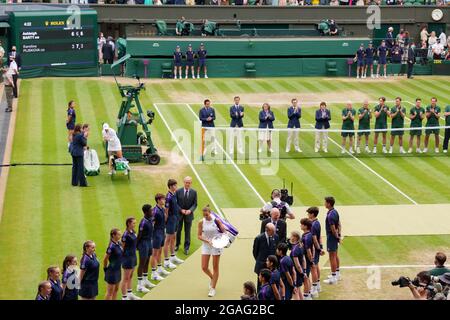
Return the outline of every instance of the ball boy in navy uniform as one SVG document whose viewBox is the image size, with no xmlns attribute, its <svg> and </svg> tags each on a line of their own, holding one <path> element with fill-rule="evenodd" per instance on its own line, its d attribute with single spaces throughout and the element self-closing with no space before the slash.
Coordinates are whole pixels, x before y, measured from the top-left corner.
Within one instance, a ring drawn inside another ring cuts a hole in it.
<svg viewBox="0 0 450 320">
<path fill-rule="evenodd" d="M 275 297 L 271 286 L 270 285 L 271 274 L 270 270 L 266 269 L 262 269 L 259 274 L 259 282 L 261 283 L 261 287 L 258 293 L 258 300 L 275 300 Z"/>
<path fill-rule="evenodd" d="M 70 146 L 70 144 L 72 141 L 73 132 L 75 127 L 76 120 L 75 103 L 72 99 L 68 104 L 67 115 L 66 123 L 66 127 L 68 131 L 68 146 Z"/>
<path fill-rule="evenodd" d="M 185 79 L 188 79 L 189 72 L 189 68 L 191 70 L 191 74 L 193 79 L 195 79 L 194 61 L 194 57 L 195 53 L 192 49 L 192 45 L 190 44 L 189 43 L 188 49 L 185 54 L 186 60 Z"/>
<path fill-rule="evenodd" d="M 365 51 L 364 46 L 362 43 L 356 53 L 355 58 L 354 56 L 354 61 L 357 62 L 357 79 L 362 78 L 364 78 L 363 74 L 364 70 L 364 59 Z"/>
<path fill-rule="evenodd" d="M 373 71 L 373 65 L 374 55 L 376 51 L 375 48 L 373 48 L 372 42 L 369 42 L 368 48 L 365 49 L 365 61 L 364 78 L 366 78 L 368 68 L 370 67 L 370 70 L 371 78 L 373 78 L 375 77 Z"/>
<path fill-rule="evenodd" d="M 313 240 L 314 248 L 314 255 L 313 264 L 311 265 L 312 283 L 312 287 L 311 294 L 313 298 L 317 298 L 319 295 L 320 290 L 321 292 L 320 285 L 320 268 L 319 266 L 320 256 L 324 254 L 322 241 L 321 236 L 321 226 L 320 222 L 317 217 L 319 213 L 319 208 L 315 207 L 311 207 L 307 209 L 307 213 L 308 217 L 312 222 L 311 232 Z"/>
<path fill-rule="evenodd" d="M 269 283 L 271 287 L 274 294 L 275 300 L 284 300 L 284 286 L 282 281 L 281 280 L 281 276 L 280 272 L 278 268 L 279 264 L 277 256 L 273 255 L 269 255 L 266 260 L 266 265 L 267 269 L 271 271 L 271 277 Z"/>
<path fill-rule="evenodd" d="M 387 54 L 389 49 L 388 48 L 386 45 L 386 44 L 385 40 L 382 40 L 381 44 L 378 48 L 378 62 L 376 78 L 379 78 L 380 72 L 380 67 L 383 66 L 384 72 L 384 78 L 387 78 Z"/>
<path fill-rule="evenodd" d="M 182 61 L 183 55 L 181 51 L 180 46 L 177 46 L 174 52 L 173 58 L 174 60 L 174 79 L 177 79 L 177 71 L 179 75 L 179 79 L 183 78 L 182 77 Z"/>
<path fill-rule="evenodd" d="M 59 301 L 62 300 L 63 294 L 63 290 L 60 279 L 61 272 L 59 267 L 55 266 L 52 266 L 47 269 L 47 280 L 50 282 L 52 289 L 51 293 L 49 297 L 49 300 Z"/>
<path fill-rule="evenodd" d="M 329 284 L 336 284 L 338 280 L 340 280 L 339 262 L 338 249 L 339 244 L 341 240 L 341 226 L 338 211 L 334 208 L 335 200 L 333 197 L 325 197 L 325 206 L 328 211 L 326 218 L 327 249 L 329 256 L 331 271 L 332 273 L 329 279 L 324 280 L 324 283 Z"/>
<path fill-rule="evenodd" d="M 285 289 L 285 300 L 291 300 L 294 289 L 294 285 L 296 281 L 296 276 L 294 268 L 294 264 L 290 256 L 287 256 L 288 247 L 286 243 L 279 243 L 276 251 L 280 261 L 280 268 L 281 278 L 283 282 Z"/>
<path fill-rule="evenodd" d="M 207 73 L 206 59 L 207 57 L 207 51 L 205 48 L 203 43 L 201 43 L 200 46 L 199 50 L 197 52 L 198 60 L 197 75 L 197 79 L 201 78 L 200 77 L 200 71 L 202 67 L 203 69 L 205 78 L 208 78 Z"/>
<path fill-rule="evenodd" d="M 115 228 L 110 231 L 110 241 L 105 255 L 103 261 L 103 268 L 105 275 L 104 279 L 107 285 L 105 300 L 116 300 L 121 280 L 121 266 L 122 262 L 123 250 L 122 246 L 120 242 L 121 237 L 121 233 L 119 229 Z"/>
<path fill-rule="evenodd" d="M 123 233 L 122 237 L 123 257 L 122 261 L 123 277 L 121 288 L 122 294 L 122 300 L 140 300 L 140 298 L 134 295 L 132 291 L 132 280 L 134 271 L 137 264 L 137 257 L 136 253 L 137 243 L 137 236 L 135 232 L 136 220 L 133 216 L 126 219 L 126 229 Z"/>
<path fill-rule="evenodd" d="M 303 232 L 302 237 L 302 242 L 305 260 L 306 267 L 305 272 L 309 280 L 309 276 L 312 266 L 314 263 L 314 257 L 315 253 L 312 232 L 311 234 L 312 222 L 308 218 L 304 218 L 300 220 L 301 228 Z M 307 300 L 312 300 L 311 291 L 311 285 L 310 281 L 306 281 L 305 280 L 304 299 Z"/>
<path fill-rule="evenodd" d="M 152 243 L 153 233 L 153 215 L 152 206 L 149 204 L 143 204 L 142 211 L 144 215 L 139 224 L 139 228 L 137 240 L 137 249 L 139 253 L 138 278 L 137 292 L 147 293 L 150 290 L 147 290 L 156 286 L 148 280 L 148 273 L 150 260 L 152 253 L 153 247 Z"/>
<path fill-rule="evenodd" d="M 166 218 L 164 252 L 164 267 L 167 268 L 172 269 L 176 268 L 176 265 L 184 262 L 183 260 L 178 258 L 175 253 L 176 234 L 178 226 L 178 216 L 179 212 L 176 194 L 175 193 L 177 189 L 177 181 L 174 179 L 169 179 L 167 184 L 168 190 L 165 200 L 165 214 Z"/>
<path fill-rule="evenodd" d="M 80 286 L 79 295 L 82 300 L 95 300 L 98 293 L 98 289 L 99 267 L 100 265 L 95 253 L 95 244 L 92 240 L 87 240 L 83 245 L 83 254 L 80 260 Z"/>
<path fill-rule="evenodd" d="M 293 297 L 296 300 L 304 300 L 304 295 L 302 294 L 301 287 L 303 286 L 304 282 L 309 280 L 306 271 L 306 265 L 305 261 L 304 256 L 303 246 L 301 242 L 301 234 L 297 231 L 292 231 L 289 241 L 291 248 L 290 256 L 294 264 L 296 275 L 296 280 L 294 284 L 295 290 Z"/>
<path fill-rule="evenodd" d="M 154 223 L 153 238 L 153 251 L 151 260 L 152 270 L 152 280 L 159 281 L 164 280 L 163 276 L 167 276 L 171 273 L 163 269 L 161 262 L 161 255 L 165 240 L 165 196 L 159 193 L 155 195 L 155 199 L 156 205 L 153 209 L 153 219 Z"/>
</svg>

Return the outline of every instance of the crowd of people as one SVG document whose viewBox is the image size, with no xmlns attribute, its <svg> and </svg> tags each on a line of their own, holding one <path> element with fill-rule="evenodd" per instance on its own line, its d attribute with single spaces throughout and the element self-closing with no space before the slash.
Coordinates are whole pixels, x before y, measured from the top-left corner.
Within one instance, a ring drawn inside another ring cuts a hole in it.
<svg viewBox="0 0 450 320">
<path fill-rule="evenodd" d="M 272 201 L 268 203 L 270 210 L 270 217 L 261 222 L 261 233 L 254 239 L 253 248 L 253 256 L 255 260 L 254 271 L 257 275 L 256 287 L 252 280 L 244 283 L 244 293 L 240 298 L 244 300 L 311 300 L 318 297 L 321 290 L 321 271 L 319 265 L 320 257 L 325 254 L 324 246 L 322 242 L 322 228 L 318 219 L 319 207 L 311 207 L 306 210 L 306 217 L 300 219 L 300 231 L 291 231 L 288 238 L 286 219 L 294 219 L 295 217 L 288 204 L 280 200 L 280 191 L 275 189 L 272 193 Z M 337 284 L 341 280 L 339 255 L 338 254 L 339 245 L 343 239 L 341 233 L 341 224 L 338 211 L 334 208 L 335 202 L 334 197 L 326 197 L 323 202 L 327 211 L 325 222 L 326 240 L 325 248 L 329 255 L 331 274 L 322 282 L 331 285 Z M 267 210 L 266 206 L 261 210 Z"/>
<path fill-rule="evenodd" d="M 146 204 L 142 205 L 142 216 L 138 224 L 136 217 L 128 217 L 125 222 L 125 227 L 123 231 L 119 228 L 112 228 L 109 235 L 109 242 L 103 259 L 99 260 L 96 253 L 96 244 L 92 239 L 83 243 L 83 251 L 79 260 L 76 255 L 70 254 L 64 258 L 61 267 L 54 265 L 47 268 L 47 279 L 38 284 L 37 300 L 76 300 L 80 298 L 86 300 L 94 300 L 98 295 L 98 284 L 101 266 L 103 268 L 106 285 L 105 300 L 115 300 L 120 289 L 122 296 L 122 300 L 140 300 L 138 296 L 133 293 L 132 282 L 137 268 L 137 292 L 146 293 L 157 284 L 170 274 L 170 270 L 174 269 L 184 261 L 177 256 L 177 252 L 181 246 L 181 235 L 184 227 L 184 254 L 188 256 L 191 243 L 191 229 L 197 204 L 197 193 L 192 187 L 192 177 L 185 177 L 183 181 L 183 187 L 179 188 L 176 179 L 168 179 L 166 194 L 158 193 L 154 197 L 155 205 Z M 221 251 L 212 247 L 211 243 L 212 237 L 218 233 L 217 226 L 223 230 L 221 222 L 212 215 L 210 209 L 207 205 L 203 210 L 203 218 L 199 224 L 198 238 L 203 242 L 202 253 L 202 269 L 210 278 L 210 285 L 209 296 L 214 296 L 218 275 L 218 265 Z M 209 270 L 209 259 L 213 255 L 213 272 Z"/>
<path fill-rule="evenodd" d="M 393 107 L 387 106 L 385 97 L 380 97 L 378 103 L 372 110 L 366 98 L 359 109 L 355 109 L 352 102 L 348 102 L 339 116 L 342 122 L 340 133 L 342 137 L 341 152 L 345 155 L 348 141 L 348 152 L 360 154 L 362 149 L 367 153 L 377 154 L 379 137 L 382 136 L 382 152 L 392 154 L 396 138 L 398 136 L 399 153 L 412 153 L 414 140 L 415 140 L 416 153 L 428 153 L 430 136 L 434 134 L 435 144 L 435 153 L 440 153 L 440 127 L 439 120 L 441 116 L 445 116 L 445 135 L 443 145 L 443 152 L 447 154 L 450 134 L 450 104 L 443 109 L 437 103 L 437 98 L 431 98 L 429 105 L 424 108 L 422 104 L 422 99 L 417 98 L 414 105 L 408 111 L 402 102 L 402 97 L 396 97 Z M 240 102 L 240 97 L 236 96 L 233 104 L 230 108 L 230 122 L 231 138 L 228 142 L 230 155 L 234 153 L 234 145 L 236 139 L 239 153 L 243 155 L 244 107 Z M 331 110 L 327 108 L 327 102 L 321 102 L 315 113 L 315 152 L 328 152 L 328 132 L 330 128 Z M 293 143 L 296 152 L 302 153 L 299 142 L 299 136 L 301 125 L 302 109 L 295 97 L 287 109 L 287 131 L 286 152 L 290 152 Z M 206 99 L 203 106 L 199 112 L 199 118 L 205 131 L 203 154 L 205 156 L 210 144 L 212 155 L 217 154 L 215 124 L 216 114 L 210 100 Z M 272 134 L 274 127 L 275 116 L 268 103 L 264 103 L 259 114 L 258 139 L 258 152 L 262 153 L 264 144 L 267 143 L 267 149 L 270 153 L 274 152 L 272 146 Z M 409 148 L 406 152 L 403 147 L 403 137 L 405 133 L 405 119 L 409 120 Z M 372 152 L 369 147 L 369 137 L 373 132 L 374 138 Z M 425 129 L 424 145 L 421 149 L 423 129 Z M 389 146 L 387 142 L 387 135 L 390 130 L 390 137 Z M 354 138 L 357 133 L 356 147 L 354 150 Z M 355 120 L 358 120 L 358 129 L 355 128 Z M 391 128 L 388 128 L 388 118 L 391 123 Z M 370 127 L 374 119 L 374 128 Z M 361 144 L 364 136 L 364 145 Z"/>
</svg>

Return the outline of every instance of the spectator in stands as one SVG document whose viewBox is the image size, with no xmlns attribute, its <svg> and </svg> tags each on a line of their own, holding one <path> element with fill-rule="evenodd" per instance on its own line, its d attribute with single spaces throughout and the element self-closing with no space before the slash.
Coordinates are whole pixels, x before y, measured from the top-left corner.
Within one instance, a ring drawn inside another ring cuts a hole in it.
<svg viewBox="0 0 450 320">
<path fill-rule="evenodd" d="M 177 21 L 175 29 L 176 35 L 181 36 L 183 31 L 184 27 L 186 20 L 185 22 L 185 18 L 183 15 L 180 20 Z"/>
<path fill-rule="evenodd" d="M 431 48 L 433 56 L 433 59 L 437 60 L 441 60 L 443 58 L 443 54 L 445 50 L 443 45 L 440 43 L 440 39 L 437 39 L 437 41 Z"/>
<path fill-rule="evenodd" d="M 3 64 L 3 58 L 5 54 L 5 51 L 2 45 L 2 43 L 0 40 L 0 66 L 4 65 Z"/>
<path fill-rule="evenodd" d="M 12 76 L 10 75 L 8 71 L 8 67 L 4 67 L 2 70 L 2 81 L 4 85 L 5 90 L 5 94 L 7 103 L 7 107 L 5 108 L 5 112 L 12 112 L 14 94 L 13 91 L 14 85 Z"/>
<path fill-rule="evenodd" d="M 403 50 L 399 45 L 396 41 L 391 49 L 391 62 L 396 64 L 401 63 L 402 53 L 403 55 Z"/>
<path fill-rule="evenodd" d="M 112 64 L 114 59 L 114 44 L 111 37 L 108 37 L 108 38 L 105 44 L 104 43 L 102 47 L 103 63 L 106 64 Z"/>
<path fill-rule="evenodd" d="M 386 5 L 397 5 L 397 1 L 395 0 L 386 0 Z"/>
<path fill-rule="evenodd" d="M 335 21 L 336 20 L 330 19 L 329 21 L 330 35 L 334 36 L 337 35 L 338 35 L 338 27 Z"/>
<path fill-rule="evenodd" d="M 437 38 L 436 33 L 435 31 L 432 31 L 428 39 L 428 47 L 432 47 L 432 45 L 433 45 L 437 42 Z"/>
<path fill-rule="evenodd" d="M 450 272 L 450 269 L 444 266 L 447 258 L 446 255 L 442 252 L 437 252 L 435 256 L 434 265 L 435 263 L 435 268 L 432 269 L 428 272 L 433 276 L 439 276 L 444 274 Z"/>
<path fill-rule="evenodd" d="M 330 6 L 339 6 L 339 1 L 337 0 L 330 0 Z"/>
<path fill-rule="evenodd" d="M 439 37 L 440 43 L 445 49 L 448 45 L 447 44 L 447 37 L 445 33 L 444 34 L 444 30 L 441 29 Z"/>
<path fill-rule="evenodd" d="M 431 35 L 428 33 L 427 26 L 425 25 L 423 26 L 422 27 L 422 28 L 420 32 L 420 37 L 421 41 L 427 43 L 428 39 L 428 37 Z"/>
<path fill-rule="evenodd" d="M 386 46 L 387 46 L 389 50 L 394 46 L 393 27 L 389 27 L 387 32 L 385 42 L 386 40 Z"/>
</svg>

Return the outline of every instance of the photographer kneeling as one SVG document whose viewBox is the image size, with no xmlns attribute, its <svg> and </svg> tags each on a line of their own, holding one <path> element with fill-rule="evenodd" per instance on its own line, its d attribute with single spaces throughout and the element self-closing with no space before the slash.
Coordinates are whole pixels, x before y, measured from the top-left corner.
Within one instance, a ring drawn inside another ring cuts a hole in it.
<svg viewBox="0 0 450 320">
<path fill-rule="evenodd" d="M 419 300 L 432 300 L 433 298 L 434 287 L 432 281 L 430 273 L 426 271 L 421 271 L 423 272 L 418 273 L 415 279 L 412 282 L 409 278 L 402 276 L 397 281 L 393 281 L 391 285 L 397 286 L 397 284 L 400 288 L 404 287 L 408 287 L 410 289 L 414 299 Z"/>
</svg>

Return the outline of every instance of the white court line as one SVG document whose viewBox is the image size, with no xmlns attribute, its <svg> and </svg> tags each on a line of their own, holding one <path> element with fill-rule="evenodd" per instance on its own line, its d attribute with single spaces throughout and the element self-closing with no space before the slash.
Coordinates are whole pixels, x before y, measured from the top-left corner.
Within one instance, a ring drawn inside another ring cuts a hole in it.
<svg viewBox="0 0 450 320">
<path fill-rule="evenodd" d="M 229 160 L 234 167 L 242 177 L 244 180 L 257 196 L 263 204 L 266 204 L 266 202 L 253 185 L 248 179 L 245 175 L 240 169 L 231 157 L 217 141 L 215 139 L 215 144 L 219 146 L 219 147 Z M 194 111 L 190 105 L 186 103 L 186 105 L 191 112 L 197 120 L 198 121 L 199 121 L 198 116 Z"/>
<path fill-rule="evenodd" d="M 179 142 L 176 138 L 173 132 L 169 126 L 165 118 L 159 109 L 156 103 L 153 104 L 153 105 L 159 114 L 170 134 L 171 134 L 172 140 L 174 140 L 182 153 L 184 157 L 193 171 L 203 189 L 204 189 L 207 195 L 216 209 L 218 214 L 223 218 L 224 218 L 224 216 L 221 211 L 219 207 L 216 203 L 214 199 L 207 188 L 197 171 L 181 146 Z"/>
<path fill-rule="evenodd" d="M 396 268 L 431 268 L 434 266 L 430 265 L 368 265 L 364 266 L 340 266 L 339 269 L 364 269 L 381 268 L 385 269 Z M 324 267 L 320 269 L 324 269 L 328 270 L 332 268 L 328 267 Z"/>
<path fill-rule="evenodd" d="M 367 165 L 344 148 L 334 140 L 328 136 L 328 139 L 342 150 L 343 150 L 359 163 L 362 165 L 371 172 L 390 186 L 395 190 L 401 194 L 407 199 L 413 203 L 413 204 L 418 205 L 418 203 L 395 186 L 390 182 Z M 315 127 L 311 124 L 308 124 L 312 127 Z"/>
</svg>

